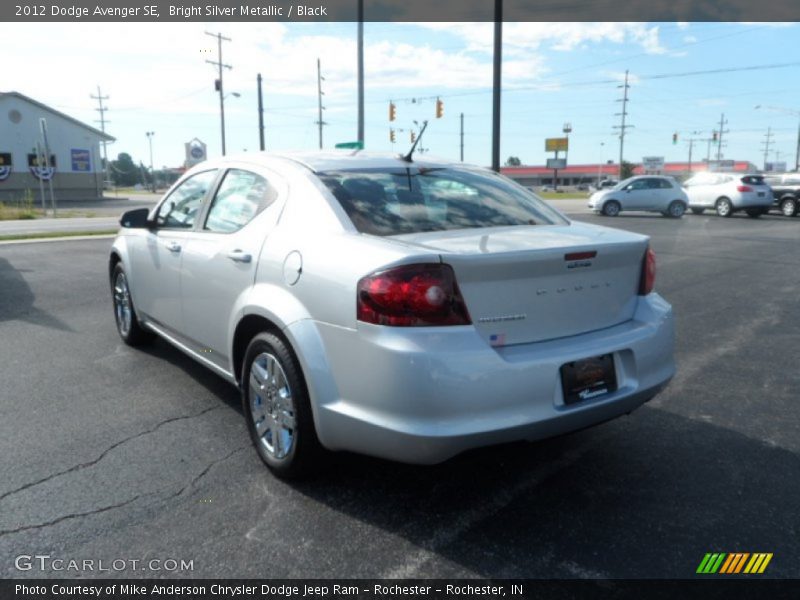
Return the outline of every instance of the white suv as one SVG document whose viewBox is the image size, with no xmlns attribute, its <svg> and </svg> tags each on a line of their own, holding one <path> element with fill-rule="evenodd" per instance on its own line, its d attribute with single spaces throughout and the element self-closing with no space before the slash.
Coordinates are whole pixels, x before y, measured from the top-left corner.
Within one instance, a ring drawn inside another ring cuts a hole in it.
<svg viewBox="0 0 800 600">
<path fill-rule="evenodd" d="M 742 175 L 733 173 L 718 173 L 704 172 L 696 175 L 688 180 L 683 184 L 689 199 L 689 207 L 694 214 L 702 214 L 705 209 L 714 209 L 719 216 L 728 217 L 735 212 L 743 210 L 751 217 L 755 218 L 767 213 L 773 201 L 772 190 L 761 175 L 751 174 Z"/>
</svg>

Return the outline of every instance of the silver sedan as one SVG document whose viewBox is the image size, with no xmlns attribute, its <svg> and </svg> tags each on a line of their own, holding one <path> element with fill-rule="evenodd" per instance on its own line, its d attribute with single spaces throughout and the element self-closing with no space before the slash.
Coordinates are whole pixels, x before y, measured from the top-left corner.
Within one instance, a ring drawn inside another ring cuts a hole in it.
<svg viewBox="0 0 800 600">
<path fill-rule="evenodd" d="M 472 447 L 516 440 L 533 440 L 572 431 L 628 413 L 662 390 L 674 373 L 672 307 L 653 291 L 656 261 L 645 236 L 573 222 L 517 184 L 490 171 L 447 162 L 355 153 L 278 155 L 255 154 L 204 162 L 187 172 L 152 211 L 136 210 L 124 214 L 108 265 L 117 329 L 124 342 L 135 346 L 159 336 L 240 388 L 249 432 L 261 459 L 280 477 L 298 476 L 316 464 L 321 449 L 353 451 L 413 463 L 436 463 Z"/>
</svg>

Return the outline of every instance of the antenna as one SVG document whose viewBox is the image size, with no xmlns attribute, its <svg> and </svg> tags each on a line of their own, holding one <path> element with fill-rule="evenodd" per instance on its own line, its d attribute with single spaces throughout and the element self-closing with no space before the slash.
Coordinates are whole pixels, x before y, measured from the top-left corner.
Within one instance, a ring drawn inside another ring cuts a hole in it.
<svg viewBox="0 0 800 600">
<path fill-rule="evenodd" d="M 412 160 L 412 156 L 424 133 L 426 129 L 428 124 L 428 120 L 425 120 L 419 134 L 416 139 L 408 153 L 404 156 L 402 156 L 402 160 L 409 163 L 413 162 Z"/>
</svg>

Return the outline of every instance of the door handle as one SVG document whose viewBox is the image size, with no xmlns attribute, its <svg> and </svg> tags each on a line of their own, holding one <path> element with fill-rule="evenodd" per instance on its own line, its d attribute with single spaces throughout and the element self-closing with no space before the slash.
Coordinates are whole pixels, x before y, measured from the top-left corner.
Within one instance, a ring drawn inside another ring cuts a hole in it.
<svg viewBox="0 0 800 600">
<path fill-rule="evenodd" d="M 173 253 L 177 253 L 181 251 L 181 245 L 175 242 L 170 242 L 167 246 L 168 250 Z"/>
<path fill-rule="evenodd" d="M 235 262 L 246 263 L 250 263 L 252 259 L 252 254 L 246 253 L 239 249 L 237 249 L 228 253 L 228 258 Z"/>
</svg>

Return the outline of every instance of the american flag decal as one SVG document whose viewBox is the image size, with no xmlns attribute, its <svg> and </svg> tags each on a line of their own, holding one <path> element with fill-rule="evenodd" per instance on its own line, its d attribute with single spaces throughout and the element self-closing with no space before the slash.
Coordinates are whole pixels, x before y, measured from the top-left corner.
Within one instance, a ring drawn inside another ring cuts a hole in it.
<svg viewBox="0 0 800 600">
<path fill-rule="evenodd" d="M 501 346 L 505 345 L 506 338 L 505 334 L 491 334 L 490 337 L 490 344 L 493 346 Z"/>
</svg>

